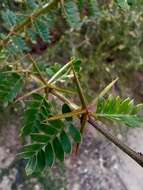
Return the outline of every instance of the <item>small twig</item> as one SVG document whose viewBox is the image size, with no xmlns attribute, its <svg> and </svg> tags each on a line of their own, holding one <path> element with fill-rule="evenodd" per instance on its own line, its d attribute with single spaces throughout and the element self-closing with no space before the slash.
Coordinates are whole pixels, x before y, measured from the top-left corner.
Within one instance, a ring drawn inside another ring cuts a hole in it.
<svg viewBox="0 0 143 190">
<path fill-rule="evenodd" d="M 37 72 L 40 80 L 44 83 L 43 84 L 47 85 L 47 82 L 43 76 L 38 66 L 37 65 L 36 61 L 33 59 L 32 55 L 29 54 L 29 57 L 33 64 L 33 66 Z M 45 93 L 48 98 L 48 96 L 49 88 L 47 87 L 45 87 Z"/>
<path fill-rule="evenodd" d="M 31 91 L 32 92 L 29 92 L 26 94 L 22 96 L 17 99 L 16 99 L 15 103 L 22 100 L 26 98 L 34 93 L 36 93 L 48 87 L 50 90 L 51 91 L 54 89 L 61 92 L 66 93 L 70 93 L 72 92 L 58 87 L 52 86 L 54 85 L 46 84 L 48 85 L 44 85 Z"/>
<path fill-rule="evenodd" d="M 42 90 L 47 86 L 45 85 L 43 86 L 33 90 L 32 91 L 27 93 L 20 97 L 15 100 L 15 104 L 16 103 L 26 98 L 34 93 L 38 92 Z"/>
<path fill-rule="evenodd" d="M 62 94 L 54 90 L 51 90 L 50 93 L 54 95 L 56 97 L 63 102 L 68 104 L 71 108 L 72 109 L 76 109 L 80 108 L 80 107 L 76 105 L 76 104 L 72 102 Z"/>
<path fill-rule="evenodd" d="M 33 59 L 32 55 L 29 54 L 29 56 L 28 54 L 29 58 L 32 62 L 34 67 L 37 72 L 40 79 L 46 86 L 47 84 L 47 82 L 43 76 L 38 66 L 37 65 L 36 61 Z"/>
</svg>

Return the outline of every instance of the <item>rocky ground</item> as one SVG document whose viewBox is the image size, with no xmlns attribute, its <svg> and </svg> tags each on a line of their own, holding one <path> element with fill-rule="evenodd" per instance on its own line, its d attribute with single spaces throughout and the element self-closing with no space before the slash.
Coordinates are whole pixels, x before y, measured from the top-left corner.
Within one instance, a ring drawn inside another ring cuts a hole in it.
<svg viewBox="0 0 143 190">
<path fill-rule="evenodd" d="M 143 169 L 139 166 L 132 160 L 126 155 L 113 145 L 107 140 L 96 132 L 88 131 L 86 136 L 80 149 L 79 156 L 71 159 L 66 159 L 65 166 L 61 166 L 60 169 L 54 168 L 54 172 L 48 171 L 46 177 L 26 177 L 24 171 L 24 163 L 21 161 L 15 161 L 15 155 L 20 145 L 19 146 L 18 128 L 20 128 L 20 123 L 16 119 L 12 119 L 12 121 L 6 122 L 1 122 L 0 133 L 1 137 L 0 138 L 0 190 L 61 190 L 105 190 L 143 190 Z M 129 130 L 124 138 L 127 143 L 138 151 L 143 153 L 143 146 L 142 142 L 143 136 L 143 128 Z M 123 136 L 118 132 L 117 136 L 120 138 Z"/>
</svg>

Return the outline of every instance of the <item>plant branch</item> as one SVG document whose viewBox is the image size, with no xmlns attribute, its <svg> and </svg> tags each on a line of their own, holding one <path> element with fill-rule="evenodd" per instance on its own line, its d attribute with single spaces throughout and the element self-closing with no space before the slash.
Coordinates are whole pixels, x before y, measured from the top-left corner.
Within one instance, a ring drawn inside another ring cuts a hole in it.
<svg viewBox="0 0 143 190">
<path fill-rule="evenodd" d="M 74 66 L 72 66 L 72 68 L 74 76 L 75 81 L 77 88 L 77 89 L 79 96 L 82 106 L 82 108 L 86 110 L 86 112 L 82 114 L 81 119 L 80 117 L 81 123 L 80 132 L 83 137 L 83 134 L 85 129 L 88 116 L 88 109 L 85 96 L 84 95 L 84 94 L 80 81 L 76 72 L 74 68 Z M 76 149 L 75 153 L 77 154 L 79 149 L 80 143 L 77 143 L 76 148 Z"/>
<path fill-rule="evenodd" d="M 62 94 L 52 89 L 50 92 L 52 94 L 56 97 L 63 102 L 68 104 L 72 109 L 76 109 L 81 108 L 79 106 L 72 102 Z"/>
<path fill-rule="evenodd" d="M 102 134 L 109 140 L 124 152 L 129 156 L 141 166 L 143 167 L 143 155 L 140 153 L 136 152 L 121 141 L 115 137 L 107 130 L 98 124 L 95 120 L 90 117 L 89 117 L 88 121 L 91 125 L 93 127 L 97 130 Z"/>
<path fill-rule="evenodd" d="M 47 84 L 47 82 L 43 76 L 38 66 L 37 65 L 36 61 L 33 59 L 32 55 L 29 54 L 29 59 L 32 61 L 33 65 L 33 66 L 37 72 L 40 79 L 46 86 Z"/>
<path fill-rule="evenodd" d="M 84 133 L 87 121 L 88 117 L 87 110 L 86 108 L 86 112 L 82 114 L 82 115 L 80 119 L 81 127 L 80 128 L 80 132 L 83 137 L 83 133 Z M 76 145 L 75 154 L 77 155 L 79 149 L 80 143 L 77 143 Z"/>
<path fill-rule="evenodd" d="M 15 100 L 15 103 L 22 100 L 26 98 L 34 93 L 36 93 L 46 88 L 49 88 L 51 93 L 53 89 L 54 89 L 61 92 L 66 93 L 73 93 L 71 91 L 67 90 L 57 87 L 53 86 L 54 85 L 46 84 L 48 85 L 44 85 L 29 92 L 20 97 Z M 55 93 L 56 95 L 56 92 Z"/>
<path fill-rule="evenodd" d="M 19 31 L 24 30 L 25 27 L 29 27 L 32 23 L 31 21 L 35 19 L 41 15 L 42 15 L 46 13 L 51 10 L 58 4 L 59 0 L 55 0 L 51 1 L 52 2 L 46 4 L 41 8 L 40 8 L 30 15 L 22 22 L 16 25 L 10 32 L 5 39 L 0 41 L 0 47 L 7 44 L 11 36 L 12 36 Z"/>
<path fill-rule="evenodd" d="M 47 85 L 47 82 L 43 76 L 36 62 L 33 58 L 32 55 L 29 54 L 29 59 L 32 61 L 33 65 L 33 66 L 37 72 L 40 80 L 41 80 L 44 85 Z M 48 96 L 49 88 L 47 87 L 45 87 L 45 93 L 48 98 Z"/>
<path fill-rule="evenodd" d="M 90 124 L 102 134 L 109 140 L 124 152 L 134 160 L 140 165 L 143 167 L 143 155 L 140 153 L 135 152 L 134 150 L 129 147 L 121 141 L 115 137 L 104 128 L 99 125 L 95 120 L 96 119 L 92 119 L 90 112 L 88 115 L 89 116 L 87 121 L 88 121 L 89 125 Z M 56 92 L 53 93 L 53 94 L 62 101 L 68 104 L 69 104 L 69 107 L 70 105 L 72 109 L 76 109 L 80 108 L 78 106 L 73 104 L 73 106 L 70 101 L 63 96 L 62 96 Z"/>
<path fill-rule="evenodd" d="M 143 167 L 143 155 L 140 153 L 136 152 L 121 141 L 115 137 L 107 130 L 99 125 L 95 120 L 90 117 L 92 116 L 89 116 L 88 120 L 87 120 L 89 124 L 90 124 L 104 136 L 119 148 L 135 161 L 141 166 Z M 71 102 L 63 96 L 62 96 L 56 92 L 53 93 L 53 94 L 62 101 L 68 104 L 69 104 L 69 107 L 70 105 L 72 109 L 78 109 L 79 107 L 77 105 L 73 104 L 71 104 Z"/>
</svg>

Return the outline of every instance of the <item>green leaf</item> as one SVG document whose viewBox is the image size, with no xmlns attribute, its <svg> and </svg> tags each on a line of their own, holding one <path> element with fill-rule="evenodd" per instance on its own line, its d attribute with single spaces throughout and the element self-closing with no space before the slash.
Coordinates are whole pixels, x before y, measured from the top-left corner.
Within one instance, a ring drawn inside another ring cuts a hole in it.
<svg viewBox="0 0 143 190">
<path fill-rule="evenodd" d="M 35 154 L 35 152 L 31 151 L 27 151 L 25 152 L 21 152 L 17 154 L 17 157 L 20 158 L 28 159 L 29 158 Z"/>
<path fill-rule="evenodd" d="M 26 168 L 25 168 L 27 176 L 30 175 L 35 172 L 36 167 L 37 163 L 37 159 L 35 155 L 29 159 L 27 163 Z"/>
<path fill-rule="evenodd" d="M 31 39 L 32 43 L 36 43 L 37 37 L 37 33 L 31 29 L 27 29 L 27 34 L 30 39 Z"/>
<path fill-rule="evenodd" d="M 53 166 L 55 158 L 54 152 L 51 144 L 49 143 L 45 148 L 45 158 L 46 166 L 51 167 Z"/>
<path fill-rule="evenodd" d="M 118 5 L 123 9 L 128 9 L 129 7 L 128 8 L 128 4 L 127 0 L 116 0 Z"/>
<path fill-rule="evenodd" d="M 4 22 L 8 29 L 10 29 L 10 28 L 15 26 L 17 23 L 17 18 L 16 14 L 12 11 L 8 9 L 4 11 L 2 11 L 2 18 L 4 21 Z"/>
<path fill-rule="evenodd" d="M 80 143 L 81 141 L 81 135 L 78 129 L 71 124 L 69 128 L 69 132 L 73 139 L 76 143 Z"/>
<path fill-rule="evenodd" d="M 62 109 L 62 113 L 66 113 L 71 112 L 71 111 L 70 107 L 66 104 L 63 104 Z M 64 119 L 68 120 L 66 121 L 72 121 L 72 117 L 68 117 Z"/>
<path fill-rule="evenodd" d="M 81 63 L 82 63 L 80 59 L 75 59 L 74 66 L 75 71 L 78 72 L 79 72 L 81 67 Z"/>
<path fill-rule="evenodd" d="M 48 27 L 42 20 L 37 20 L 34 22 L 34 26 L 36 31 L 43 40 L 43 41 L 48 42 L 50 42 L 50 36 L 49 32 Z"/>
<path fill-rule="evenodd" d="M 98 1 L 96 0 L 89 0 L 88 2 L 89 8 L 89 12 L 90 16 L 96 17 L 95 18 L 100 16 L 101 14 L 100 7 L 99 9 Z"/>
<path fill-rule="evenodd" d="M 53 65 L 50 65 L 50 67 L 46 68 L 46 72 L 49 78 L 50 77 L 51 77 L 61 69 L 61 65 L 57 63 Z"/>
<path fill-rule="evenodd" d="M 81 23 L 79 11 L 76 3 L 72 0 L 66 0 L 64 4 L 64 8 L 66 12 L 65 14 L 68 24 L 69 22 L 70 27 L 74 28 L 75 29 L 79 29 L 81 27 Z"/>
<path fill-rule="evenodd" d="M 60 120 L 52 120 L 54 121 L 49 121 L 49 122 L 54 128 L 58 130 L 61 129 L 65 127 L 64 122 L 63 122 Z"/>
<path fill-rule="evenodd" d="M 128 5 L 131 6 L 135 5 L 137 1 L 135 0 L 127 0 Z"/>
<path fill-rule="evenodd" d="M 95 115 L 98 119 L 103 118 L 113 121 L 119 122 L 124 124 L 130 127 L 139 127 L 143 120 L 138 114 L 139 114 L 139 112 L 143 106 L 143 105 L 134 105 L 133 100 L 131 100 L 128 98 L 124 100 L 120 100 L 122 99 L 118 97 L 114 97 L 110 96 L 109 97 L 107 100 L 103 98 L 98 100 L 97 109 Z"/>
<path fill-rule="evenodd" d="M 61 160 L 59 161 L 64 161 L 64 151 L 62 147 L 61 143 L 57 137 L 53 140 L 53 148 L 57 159 Z"/>
<path fill-rule="evenodd" d="M 46 165 L 45 160 L 45 154 L 43 150 L 42 149 L 37 153 L 36 157 L 37 155 L 37 159 L 36 172 L 37 172 L 41 173 L 44 169 Z"/>
<path fill-rule="evenodd" d="M 26 111 L 25 110 L 24 121 L 24 127 L 22 129 L 21 134 L 24 135 L 28 135 L 35 132 L 35 130 L 40 130 L 40 126 L 43 122 L 44 119 L 48 119 L 47 118 L 50 114 L 50 105 L 46 102 L 45 97 L 44 97 L 39 94 L 33 94 L 33 98 L 28 105 Z"/>
<path fill-rule="evenodd" d="M 72 149 L 72 146 L 70 140 L 68 136 L 65 132 L 66 131 L 62 131 L 62 133 L 60 135 L 60 141 L 62 145 L 63 149 L 65 153 L 70 154 Z"/>
<path fill-rule="evenodd" d="M 47 135 L 38 133 L 32 133 L 31 135 L 31 139 L 34 141 L 42 143 L 48 143 L 50 139 L 51 138 Z"/>
<path fill-rule="evenodd" d="M 27 0 L 27 5 L 30 9 L 34 9 L 37 8 L 38 5 L 37 4 L 35 1 L 36 0 Z"/>
<path fill-rule="evenodd" d="M 84 9 L 85 2 L 83 1 L 85 0 L 78 0 L 78 3 L 77 1 L 79 8 L 79 9 L 81 12 L 83 8 Z"/>
<path fill-rule="evenodd" d="M 0 72 L 0 102 L 1 100 L 4 104 L 6 106 L 13 101 L 16 96 L 21 92 L 23 85 L 23 76 L 20 75 L 16 73 L 14 73 L 9 70 L 7 71 Z"/>
<path fill-rule="evenodd" d="M 39 143 L 40 144 L 36 143 L 32 143 L 34 144 L 25 145 L 23 146 L 22 151 L 23 152 L 35 152 L 39 150 L 43 145 Z"/>
<path fill-rule="evenodd" d="M 43 132 L 49 135 L 55 135 L 59 132 L 54 126 L 47 124 L 49 125 L 42 124 L 42 126 L 41 124 L 39 129 Z"/>
<path fill-rule="evenodd" d="M 12 39 L 13 44 L 15 47 L 16 48 L 16 52 L 20 52 L 21 53 L 30 51 L 30 49 L 26 44 L 23 38 L 19 36 L 14 36 Z"/>
</svg>

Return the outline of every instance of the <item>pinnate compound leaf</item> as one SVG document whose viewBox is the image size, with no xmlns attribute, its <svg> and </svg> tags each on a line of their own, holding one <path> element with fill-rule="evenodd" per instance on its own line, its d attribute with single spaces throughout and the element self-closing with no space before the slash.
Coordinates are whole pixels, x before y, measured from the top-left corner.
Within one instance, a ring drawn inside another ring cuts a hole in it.
<svg viewBox="0 0 143 190">
<path fill-rule="evenodd" d="M 25 145 L 21 151 L 18 155 L 18 156 L 23 158 L 27 160 L 27 164 L 26 171 L 29 175 L 33 173 L 39 173 L 43 172 L 46 168 L 51 167 L 52 167 L 57 158 L 60 162 L 64 161 L 65 154 L 70 154 L 72 150 L 72 144 L 70 138 L 72 137 L 76 143 L 81 141 L 81 137 L 80 133 L 77 128 L 75 128 L 72 124 L 72 118 L 69 120 L 65 120 L 65 123 L 64 121 L 59 119 L 51 121 L 47 121 L 47 118 L 52 116 L 54 114 L 52 113 L 51 112 L 51 107 L 49 103 L 47 102 L 46 97 L 36 93 L 32 95 L 32 98 L 27 106 L 25 113 L 24 126 L 22 130 L 22 135 L 25 136 L 29 135 L 31 138 L 32 144 L 28 145 Z M 65 104 L 62 109 L 63 112 L 66 112 L 71 111 L 69 107 Z M 35 159 L 35 164 L 33 163 L 34 161 Z"/>
<path fill-rule="evenodd" d="M 44 119 L 48 119 L 47 118 L 50 114 L 50 104 L 47 103 L 44 96 L 42 96 L 39 94 L 33 94 L 33 98 L 30 102 L 25 112 L 24 121 L 24 127 L 22 129 L 21 134 L 26 136 L 27 135 L 31 134 L 29 133 L 34 133 L 37 129 L 38 131 L 41 124 L 42 124 Z"/>
<path fill-rule="evenodd" d="M 89 12 L 90 16 L 93 16 L 95 18 L 100 16 L 101 12 L 99 7 L 98 2 L 97 0 L 89 0 L 88 2 L 89 8 Z"/>
<path fill-rule="evenodd" d="M 78 29 L 81 27 L 81 22 L 78 8 L 75 2 L 76 1 L 70 0 L 66 0 L 64 4 L 65 9 L 66 13 L 65 12 L 66 19 L 69 24 L 71 28 Z"/>
<path fill-rule="evenodd" d="M 25 41 L 22 37 L 16 36 L 15 35 L 12 39 L 13 44 L 16 49 L 16 52 L 20 52 L 21 53 L 30 51 L 30 49 L 27 45 Z"/>
<path fill-rule="evenodd" d="M 34 25 L 35 29 L 38 34 L 43 40 L 43 41 L 48 42 L 50 42 L 50 36 L 49 32 L 48 27 L 44 22 L 40 20 L 36 20 L 34 23 Z"/>
<path fill-rule="evenodd" d="M 98 119 L 103 118 L 113 121 L 121 123 L 126 125 L 130 127 L 139 127 L 140 125 L 143 121 L 143 119 L 139 116 L 139 112 L 140 112 L 143 106 L 143 105 L 140 104 L 136 105 L 134 104 L 133 100 L 131 100 L 128 98 L 124 100 L 118 97 L 115 97 L 109 96 L 109 98 L 107 99 L 102 98 L 98 100 L 97 109 L 95 115 Z"/>
<path fill-rule="evenodd" d="M 8 29 L 12 28 L 13 27 L 17 24 L 17 18 L 16 14 L 12 11 L 8 9 L 6 11 L 2 11 L 2 18 L 4 21 L 4 22 Z"/>
<path fill-rule="evenodd" d="M 21 91 L 23 86 L 23 76 L 19 75 L 20 74 L 15 73 L 8 69 L 8 70 L 4 71 L 6 70 L 0 72 L 0 101 L 6 106 L 13 101 L 16 97 Z"/>
</svg>

